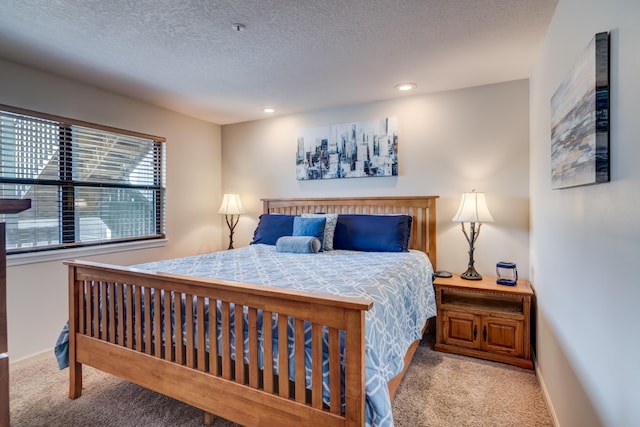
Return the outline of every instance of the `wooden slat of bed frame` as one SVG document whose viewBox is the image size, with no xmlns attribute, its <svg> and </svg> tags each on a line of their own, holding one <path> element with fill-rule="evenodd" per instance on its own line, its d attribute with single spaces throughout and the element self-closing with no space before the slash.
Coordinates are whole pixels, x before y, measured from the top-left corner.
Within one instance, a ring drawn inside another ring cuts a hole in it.
<svg viewBox="0 0 640 427">
<path fill-rule="evenodd" d="M 161 292 L 155 292 L 153 305 L 154 315 L 154 355 L 158 357 L 161 355 L 162 341 L 162 326 L 161 315 L 162 311 L 161 302 Z"/>
<path fill-rule="evenodd" d="M 323 357 L 322 353 L 323 341 L 322 326 L 314 323 L 312 326 L 312 374 L 311 378 L 312 392 L 312 405 L 314 408 L 321 409 L 323 401 Z"/>
<path fill-rule="evenodd" d="M 144 321 L 142 317 L 142 290 L 139 285 L 136 289 L 135 296 L 136 312 L 135 310 L 136 326 L 136 343 L 135 348 L 139 351 L 144 351 L 144 346 L 142 329 L 142 325 Z"/>
<path fill-rule="evenodd" d="M 143 326 L 145 326 L 143 331 L 144 339 L 144 349 L 147 354 L 152 354 L 152 327 L 151 306 L 151 302 L 150 288 L 146 287 L 141 291 L 144 292 L 143 298 L 144 302 L 144 320 Z M 138 319 L 140 319 L 141 315 Z"/>
<path fill-rule="evenodd" d="M 85 313 L 84 317 L 85 319 L 85 332 L 87 335 L 91 335 L 91 327 L 93 316 L 92 312 L 93 302 L 92 304 L 93 298 L 93 294 L 92 290 L 91 283 L 86 283 L 86 281 L 83 281 L 85 291 L 84 300 L 85 305 L 82 309 Z"/>
<path fill-rule="evenodd" d="M 305 392 L 306 388 L 305 379 L 305 335 L 304 320 L 300 319 L 295 319 L 294 325 L 294 342 L 295 374 L 295 400 L 301 403 L 305 401 Z"/>
<path fill-rule="evenodd" d="M 222 338 L 222 377 L 227 380 L 231 380 L 231 351 L 230 328 L 230 307 L 228 302 L 222 300 L 221 307 Z"/>
<path fill-rule="evenodd" d="M 174 316 L 174 326 L 176 339 L 175 340 L 175 353 L 176 363 L 182 365 L 184 362 L 183 344 L 184 340 L 183 331 L 183 320 L 182 311 L 183 311 L 181 302 L 176 304 L 174 304 L 175 315 Z M 175 291 L 174 296 L 174 301 L 181 301 L 181 294 Z"/>
<path fill-rule="evenodd" d="M 99 284 L 92 283 L 92 291 L 93 299 L 92 308 L 93 306 L 92 315 L 92 325 L 91 332 L 90 336 L 99 337 L 99 333 L 100 323 L 99 319 L 100 313 L 98 308 L 100 303 L 99 300 Z"/>
<path fill-rule="evenodd" d="M 102 307 L 101 308 L 101 313 L 108 313 L 107 309 L 107 305 L 109 301 L 107 295 L 107 288 L 108 282 L 102 282 L 100 287 L 101 299 L 100 297 Z M 108 339 L 108 321 L 109 315 L 102 315 L 101 318 L 100 331 L 99 335 L 101 339 L 106 340 Z"/>
<path fill-rule="evenodd" d="M 243 306 L 236 304 L 234 306 L 234 325 L 235 347 L 235 381 L 241 384 L 245 384 L 244 369 L 244 344 L 243 321 Z"/>
<path fill-rule="evenodd" d="M 332 414 L 340 414 L 341 410 L 341 387 L 340 364 L 339 332 L 336 328 L 334 328 L 329 328 L 329 358 L 330 380 L 330 409 Z"/>
<path fill-rule="evenodd" d="M 273 312 L 266 310 L 263 313 L 263 329 L 264 355 L 265 355 L 264 359 L 263 382 L 264 390 L 269 393 L 273 393 L 274 389 L 273 352 Z"/>
<path fill-rule="evenodd" d="M 217 336 L 217 314 L 216 310 L 209 310 L 209 314 L 208 335 L 210 340 L 209 351 L 209 360 L 210 372 L 214 373 L 215 375 L 219 375 L 218 351 Z M 209 299 L 210 306 L 216 306 L 216 300 Z"/>
<path fill-rule="evenodd" d="M 193 368 L 195 367 L 194 350 L 194 345 L 193 302 L 193 295 L 187 294 L 185 296 L 185 307 L 184 318 L 186 329 L 185 337 L 186 343 L 186 366 Z"/>
<path fill-rule="evenodd" d="M 118 339 L 118 343 L 121 347 L 125 345 L 125 335 L 123 331 L 125 331 L 124 322 L 125 316 L 121 313 L 124 313 L 124 285 L 117 283 L 117 292 L 116 297 L 118 301 L 117 303 L 118 309 L 118 313 L 122 314 L 118 316 L 117 322 L 118 334 L 117 333 Z"/>
<path fill-rule="evenodd" d="M 173 332 L 172 330 L 171 313 L 173 313 L 171 298 L 172 298 L 172 292 L 164 292 L 163 301 L 164 299 L 164 307 L 163 311 L 164 315 L 164 333 L 165 331 L 164 348 L 165 358 L 172 360 L 172 351 L 173 345 L 171 337 Z"/>
<path fill-rule="evenodd" d="M 201 371 L 205 371 L 206 349 L 205 321 L 205 299 L 202 297 L 197 297 L 196 307 L 197 319 L 197 368 Z"/>
<path fill-rule="evenodd" d="M 109 290 L 109 296 L 110 294 L 109 303 L 110 304 L 109 311 L 109 341 L 115 344 L 116 340 L 116 331 L 115 314 L 116 312 L 115 307 L 117 299 L 115 297 L 115 284 L 112 282 L 107 283 Z"/>
<path fill-rule="evenodd" d="M 248 362 L 249 370 L 249 385 L 253 388 L 258 388 L 259 384 L 259 380 L 258 375 L 259 375 L 258 340 L 258 311 L 254 308 L 248 308 L 248 326 L 249 348 Z"/>
<path fill-rule="evenodd" d="M 286 316 L 278 315 L 277 323 L 278 327 L 278 364 L 279 372 L 289 372 L 288 344 L 286 339 L 281 339 L 281 337 L 288 337 L 288 320 Z M 279 395 L 285 398 L 289 398 L 289 386 L 287 378 L 285 375 L 279 375 Z"/>
<path fill-rule="evenodd" d="M 132 300 L 133 302 L 132 286 L 127 286 L 126 291 L 127 296 L 125 297 L 127 302 L 127 327 L 126 325 L 127 337 L 126 341 L 127 345 L 127 348 L 133 348 L 133 309 Z M 105 294 L 104 298 L 108 297 Z"/>
</svg>

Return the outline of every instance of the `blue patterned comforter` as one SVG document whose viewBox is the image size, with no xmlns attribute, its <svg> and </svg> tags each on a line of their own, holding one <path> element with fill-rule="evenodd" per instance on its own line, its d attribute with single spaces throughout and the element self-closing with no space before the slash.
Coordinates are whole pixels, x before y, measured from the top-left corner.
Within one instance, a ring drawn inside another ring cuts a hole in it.
<svg viewBox="0 0 640 427">
<path fill-rule="evenodd" d="M 388 391 L 387 382 L 401 372 L 404 366 L 404 356 L 411 343 L 421 338 L 421 332 L 427 318 L 435 316 L 436 312 L 432 280 L 432 268 L 426 255 L 418 250 L 405 253 L 365 252 L 337 250 L 322 252 L 318 254 L 298 254 L 277 252 L 275 246 L 257 244 L 237 249 L 171 260 L 148 263 L 135 266 L 146 270 L 220 279 L 335 295 L 367 298 L 375 302 L 372 308 L 366 315 L 366 376 L 367 424 L 374 426 L 393 426 L 390 397 Z"/>
</svg>

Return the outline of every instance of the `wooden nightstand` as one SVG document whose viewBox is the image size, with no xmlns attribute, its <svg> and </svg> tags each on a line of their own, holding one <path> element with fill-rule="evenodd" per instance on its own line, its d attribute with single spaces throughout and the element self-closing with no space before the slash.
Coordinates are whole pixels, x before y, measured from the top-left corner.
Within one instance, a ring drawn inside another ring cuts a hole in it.
<svg viewBox="0 0 640 427">
<path fill-rule="evenodd" d="M 455 274 L 452 278 L 435 278 L 434 285 L 436 293 L 437 311 L 436 337 L 435 350 L 460 354 L 511 364 L 522 368 L 533 369 L 530 352 L 530 321 L 531 301 L 534 294 L 529 282 L 525 280 L 519 280 L 515 286 L 497 285 L 495 277 L 486 277 L 478 281 L 466 280 Z"/>
</svg>

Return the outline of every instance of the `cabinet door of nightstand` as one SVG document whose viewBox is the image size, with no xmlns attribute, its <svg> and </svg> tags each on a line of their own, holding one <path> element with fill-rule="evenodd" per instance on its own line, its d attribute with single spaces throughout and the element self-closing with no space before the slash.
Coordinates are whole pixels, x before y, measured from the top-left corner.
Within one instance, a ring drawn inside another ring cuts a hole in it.
<svg viewBox="0 0 640 427">
<path fill-rule="evenodd" d="M 445 344 L 452 345 L 463 348 L 476 348 L 476 340 L 480 331 L 478 330 L 479 326 L 478 317 L 470 313 L 447 310 L 443 310 L 443 340 Z"/>
<path fill-rule="evenodd" d="M 482 349 L 489 352 L 519 357 L 523 356 L 523 322 L 516 320 L 490 316 L 483 316 L 482 321 Z"/>
</svg>

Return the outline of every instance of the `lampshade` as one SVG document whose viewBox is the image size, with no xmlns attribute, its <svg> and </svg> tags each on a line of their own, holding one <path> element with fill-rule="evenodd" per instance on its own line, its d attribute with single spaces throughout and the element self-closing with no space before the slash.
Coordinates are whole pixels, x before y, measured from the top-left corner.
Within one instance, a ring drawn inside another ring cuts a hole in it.
<svg viewBox="0 0 640 427">
<path fill-rule="evenodd" d="M 218 212 L 219 214 L 232 215 L 237 215 L 242 214 L 245 212 L 239 196 L 238 194 L 232 193 L 224 194 L 222 203 Z"/>
<path fill-rule="evenodd" d="M 458 222 L 471 222 L 475 223 L 492 222 L 494 221 L 488 209 L 486 202 L 485 193 L 480 193 L 473 191 L 467 193 L 463 193 L 459 209 L 451 221 Z"/>
</svg>

